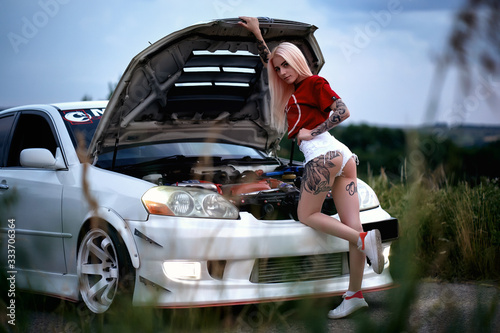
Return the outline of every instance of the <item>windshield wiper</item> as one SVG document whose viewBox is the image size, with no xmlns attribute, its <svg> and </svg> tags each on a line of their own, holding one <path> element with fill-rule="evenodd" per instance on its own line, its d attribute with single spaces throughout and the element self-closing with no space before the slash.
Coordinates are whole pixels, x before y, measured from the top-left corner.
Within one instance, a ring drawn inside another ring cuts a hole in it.
<svg viewBox="0 0 500 333">
<path fill-rule="evenodd" d="M 222 159 L 221 162 L 228 163 L 230 162 L 235 163 L 248 163 L 252 164 L 259 163 L 269 163 L 271 162 L 278 163 L 275 158 L 267 157 L 253 158 L 249 156 L 243 156 L 245 157 L 237 158 L 232 158 Z"/>
</svg>

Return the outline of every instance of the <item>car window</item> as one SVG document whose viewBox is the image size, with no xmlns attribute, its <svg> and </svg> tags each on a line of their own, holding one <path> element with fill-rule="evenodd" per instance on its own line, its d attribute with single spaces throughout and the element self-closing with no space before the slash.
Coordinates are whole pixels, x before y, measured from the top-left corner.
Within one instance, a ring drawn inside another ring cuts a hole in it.
<svg viewBox="0 0 500 333">
<path fill-rule="evenodd" d="M 5 165 L 4 157 L 7 149 L 7 145 L 8 143 L 7 141 L 11 130 L 14 119 L 14 114 L 10 114 L 0 118 L 0 167 L 6 166 Z"/>
<path fill-rule="evenodd" d="M 7 162 L 7 166 L 20 166 L 20 154 L 23 149 L 32 148 L 43 148 L 48 149 L 55 157 L 56 149 L 58 146 L 54 134 L 50 125 L 46 118 L 38 114 L 27 113 L 23 113 L 20 117 L 15 129 L 11 144 Z"/>
<path fill-rule="evenodd" d="M 79 141 L 83 140 L 85 147 L 83 148 L 87 148 L 94 134 L 98 124 L 104 112 L 104 109 L 96 108 L 91 109 L 65 110 L 60 110 L 60 114 L 64 121 L 72 140 L 74 147 L 76 148 Z"/>
</svg>

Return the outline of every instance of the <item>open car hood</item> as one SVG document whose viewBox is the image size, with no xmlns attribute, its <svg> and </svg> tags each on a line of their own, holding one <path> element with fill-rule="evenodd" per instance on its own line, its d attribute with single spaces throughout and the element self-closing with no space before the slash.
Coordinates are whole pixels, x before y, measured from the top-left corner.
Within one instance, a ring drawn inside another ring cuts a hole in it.
<svg viewBox="0 0 500 333">
<path fill-rule="evenodd" d="M 115 146 L 119 149 L 136 145 L 164 142 L 194 140 L 228 142 L 253 147 L 267 152 L 277 147 L 283 134 L 270 127 L 270 115 L 267 73 L 259 57 L 254 36 L 238 24 L 240 18 L 218 20 L 197 24 L 171 34 L 151 45 L 132 59 L 114 91 L 89 147 L 89 153 L 94 156 L 113 150 Z M 260 26 L 265 40 L 271 50 L 284 40 L 296 44 L 307 57 L 313 73 L 317 74 L 325 62 L 313 33 L 317 28 L 311 24 L 265 18 L 260 18 Z"/>
</svg>

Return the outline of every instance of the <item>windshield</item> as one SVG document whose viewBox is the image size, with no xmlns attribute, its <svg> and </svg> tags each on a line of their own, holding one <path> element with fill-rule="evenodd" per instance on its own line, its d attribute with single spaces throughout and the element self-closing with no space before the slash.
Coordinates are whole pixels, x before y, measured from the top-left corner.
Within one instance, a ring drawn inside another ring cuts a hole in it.
<svg viewBox="0 0 500 333">
<path fill-rule="evenodd" d="M 96 130 L 98 124 L 104 112 L 104 108 L 94 108 L 92 109 L 64 110 L 60 111 L 60 113 L 65 122 L 67 128 L 76 149 L 79 139 L 82 139 L 86 149 L 89 145 L 92 138 Z"/>
<path fill-rule="evenodd" d="M 210 158 L 221 162 L 231 160 L 242 160 L 250 162 L 261 161 L 271 159 L 276 164 L 276 159 L 268 157 L 265 153 L 253 148 L 237 145 L 225 143 L 203 142 L 172 142 L 168 143 L 159 143 L 120 149 L 117 152 L 115 164 L 116 167 L 133 165 L 160 160 L 180 158 Z M 92 109 L 85 109 L 60 111 L 60 113 L 65 122 L 67 128 L 76 149 L 79 139 L 83 140 L 85 150 L 90 143 L 95 132 L 98 124 L 104 112 L 104 108 L 96 108 Z M 111 168 L 114 152 L 109 152 L 99 155 L 97 165 L 104 168 Z"/>
<path fill-rule="evenodd" d="M 263 153 L 253 148 L 231 144 L 221 143 L 199 142 L 174 142 L 141 146 L 123 149 L 117 151 L 115 166 L 133 165 L 163 159 L 186 158 L 214 158 L 218 160 L 238 160 L 242 159 L 249 160 L 258 160 L 262 161 L 269 158 Z M 111 167 L 113 156 L 113 152 L 103 154 L 99 155 L 97 164 L 101 167 L 106 168 Z"/>
</svg>

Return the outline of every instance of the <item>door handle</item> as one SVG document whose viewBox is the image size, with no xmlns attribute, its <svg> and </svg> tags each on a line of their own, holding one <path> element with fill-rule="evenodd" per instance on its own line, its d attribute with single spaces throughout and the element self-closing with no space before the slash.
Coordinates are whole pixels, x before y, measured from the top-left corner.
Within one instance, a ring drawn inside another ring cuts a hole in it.
<svg viewBox="0 0 500 333">
<path fill-rule="evenodd" d="M 5 190 L 9 189 L 9 186 L 5 180 L 1 182 L 0 185 L 0 189 Z"/>
</svg>

